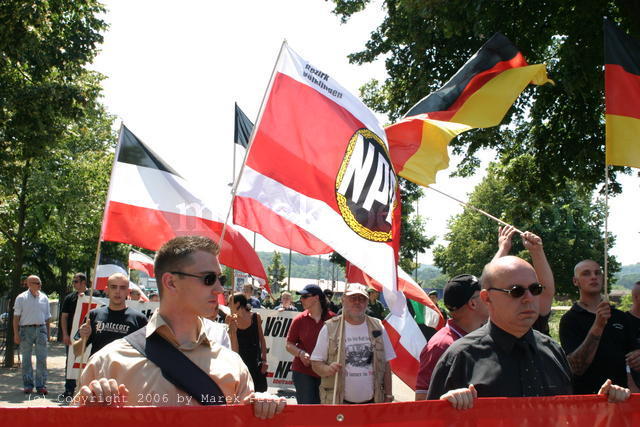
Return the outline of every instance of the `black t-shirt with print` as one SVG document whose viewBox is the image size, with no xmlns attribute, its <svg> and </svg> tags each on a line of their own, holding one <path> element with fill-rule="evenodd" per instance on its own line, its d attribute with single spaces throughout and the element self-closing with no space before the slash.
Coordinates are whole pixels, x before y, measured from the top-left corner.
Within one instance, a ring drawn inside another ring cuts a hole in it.
<svg viewBox="0 0 640 427">
<path fill-rule="evenodd" d="M 92 344 L 91 355 L 92 355 L 111 342 L 124 337 L 137 330 L 143 327 L 147 324 L 147 318 L 140 312 L 134 309 L 128 307 L 122 310 L 110 310 L 107 305 L 91 311 L 89 316 L 92 332 L 88 340 L 87 345 Z"/>
</svg>

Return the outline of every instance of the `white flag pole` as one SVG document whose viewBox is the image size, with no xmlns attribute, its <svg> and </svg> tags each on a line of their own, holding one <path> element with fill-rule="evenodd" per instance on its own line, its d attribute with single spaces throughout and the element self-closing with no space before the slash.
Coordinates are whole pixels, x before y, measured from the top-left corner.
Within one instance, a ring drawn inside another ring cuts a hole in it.
<svg viewBox="0 0 640 427">
<path fill-rule="evenodd" d="M 432 190 L 445 196 L 457 202 L 463 206 L 474 210 L 499 223 L 505 226 L 511 227 L 517 232 L 521 235 L 525 233 L 505 222 L 490 214 L 485 211 L 474 206 L 464 202 L 431 186 L 426 187 Z"/>
<path fill-rule="evenodd" d="M 608 286 L 608 227 L 609 205 L 608 200 L 609 186 L 609 182 L 608 165 L 605 159 L 605 210 L 604 233 L 604 279 L 603 283 L 604 291 L 604 300 L 608 302 L 609 301 Z"/>
<path fill-rule="evenodd" d="M 272 71 L 271 76 L 263 97 L 257 119 L 251 133 L 250 138 L 238 176 L 235 180 L 232 190 L 232 195 L 229 207 L 219 240 L 218 245 L 221 249 L 227 225 L 231 212 L 238 185 L 242 177 L 245 168 L 246 162 L 252 146 L 255 135 L 260 123 L 266 105 L 266 101 L 273 85 L 276 70 L 282 56 L 282 54 L 287 45 L 286 39 L 282 44 Z"/>
<path fill-rule="evenodd" d="M 97 275 L 97 271 L 99 264 L 102 238 L 104 231 L 106 212 L 108 207 L 112 189 L 112 179 L 119 154 L 121 146 L 124 128 L 123 122 L 121 122 L 119 132 L 117 145 L 115 149 L 109 185 L 106 197 L 101 226 L 101 230 L 98 241 L 94 265 L 92 287 L 92 289 L 89 293 L 89 299 L 88 312 L 91 308 L 93 295 L 96 289 L 98 276 Z M 81 362 L 77 377 L 77 382 L 80 386 L 80 378 L 85 360 L 86 340 L 83 340 L 81 350 Z M 89 317 L 87 312 L 86 322 L 89 323 Z"/>
</svg>

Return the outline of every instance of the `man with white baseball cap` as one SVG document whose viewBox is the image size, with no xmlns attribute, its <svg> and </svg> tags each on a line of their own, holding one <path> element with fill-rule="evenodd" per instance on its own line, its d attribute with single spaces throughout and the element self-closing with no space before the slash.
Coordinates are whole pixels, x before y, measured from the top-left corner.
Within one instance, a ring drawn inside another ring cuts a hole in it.
<svg viewBox="0 0 640 427">
<path fill-rule="evenodd" d="M 347 288 L 342 299 L 343 307 L 342 314 L 327 321 L 320 332 L 316 345 L 310 358 L 313 370 L 321 377 L 320 396 L 321 404 L 358 404 L 388 402 L 393 401 L 391 374 L 389 361 L 396 357 L 388 336 L 380 320 L 366 315 L 368 300 L 367 287 L 353 282 Z M 338 375 L 336 398 L 334 403 L 334 393 L 335 375 Z"/>
</svg>

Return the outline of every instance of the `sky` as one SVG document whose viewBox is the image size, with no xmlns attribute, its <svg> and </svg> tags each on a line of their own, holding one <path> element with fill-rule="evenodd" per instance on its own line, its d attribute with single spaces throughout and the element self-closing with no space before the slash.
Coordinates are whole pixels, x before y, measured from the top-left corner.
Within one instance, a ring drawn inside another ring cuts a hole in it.
<svg viewBox="0 0 640 427">
<path fill-rule="evenodd" d="M 110 25 L 100 52 L 91 67 L 105 75 L 103 101 L 108 110 L 201 192 L 217 202 L 214 207 L 224 219 L 229 207 L 235 148 L 237 170 L 241 166 L 244 150 L 233 143 L 235 101 L 254 122 L 256 118 L 282 42 L 286 39 L 290 47 L 303 57 L 330 74 L 347 89 L 356 95 L 360 86 L 371 79 L 385 80 L 386 75 L 383 60 L 361 66 L 349 64 L 347 55 L 363 48 L 371 33 L 383 20 L 384 11 L 379 0 L 344 24 L 331 11 L 332 3 L 324 0 L 237 0 L 226 2 L 203 0 L 111 0 L 103 2 L 108 10 L 105 19 Z M 640 179 L 636 175 L 622 177 L 623 195 L 610 200 L 610 231 L 617 236 L 617 245 L 610 250 L 624 265 L 640 262 L 638 243 L 640 223 L 634 216 L 640 204 Z M 437 243 L 447 244 L 444 238 L 449 217 L 463 210 L 457 203 L 427 189 L 419 207 L 419 213 L 427 218 L 427 235 L 437 235 Z M 448 178 L 451 169 L 438 172 L 435 187 L 464 201 L 482 177 L 482 170 L 471 178 Z M 258 236 L 255 250 L 270 251 L 278 248 Z M 430 264 L 433 257 L 429 251 L 418 258 L 420 262 Z M 492 158 L 490 151 L 482 154 L 484 168 Z M 246 231 L 245 236 L 252 242 L 254 233 Z M 386 123 L 386 117 L 378 115 L 381 122 Z M 450 164 L 454 166 L 458 162 L 454 156 Z"/>
</svg>

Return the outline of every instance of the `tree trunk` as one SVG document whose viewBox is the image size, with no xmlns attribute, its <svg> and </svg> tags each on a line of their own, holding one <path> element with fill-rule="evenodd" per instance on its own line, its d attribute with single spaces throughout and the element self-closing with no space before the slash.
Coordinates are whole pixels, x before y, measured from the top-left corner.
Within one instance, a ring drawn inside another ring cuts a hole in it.
<svg viewBox="0 0 640 427">
<path fill-rule="evenodd" d="M 30 169 L 31 159 L 28 159 L 22 171 L 22 176 L 18 208 L 17 222 L 18 228 L 13 242 L 14 252 L 14 264 L 12 281 L 13 285 L 10 294 L 10 306 L 8 323 L 7 328 L 7 339 L 4 362 L 5 367 L 14 367 L 14 337 L 13 330 L 14 312 L 13 307 L 16 296 L 24 290 L 21 285 L 21 278 L 23 269 L 24 255 L 24 245 L 23 238 L 25 231 L 27 207 L 27 194 L 28 190 L 27 186 L 30 173 Z"/>
</svg>

